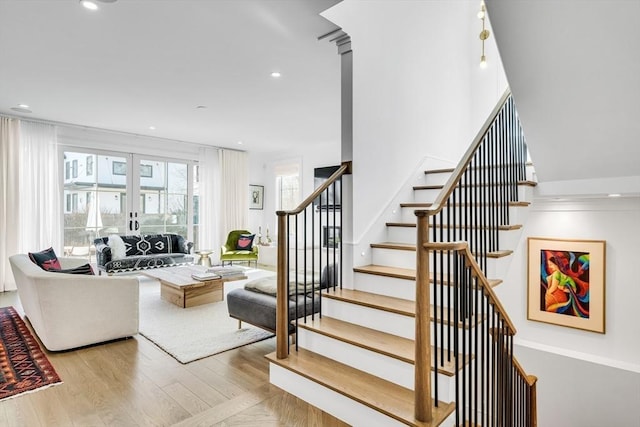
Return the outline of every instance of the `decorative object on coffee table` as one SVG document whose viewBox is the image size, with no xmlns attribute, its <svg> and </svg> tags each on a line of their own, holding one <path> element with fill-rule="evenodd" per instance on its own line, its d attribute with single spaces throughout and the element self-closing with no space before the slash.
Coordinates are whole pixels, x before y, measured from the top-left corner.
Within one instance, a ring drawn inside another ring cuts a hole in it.
<svg viewBox="0 0 640 427">
<path fill-rule="evenodd" d="M 31 392 L 51 386 L 62 382 L 40 346 L 23 321 L 13 307 L 2 307 L 0 311 L 0 365 L 3 369 L 0 373 L 0 401 L 24 393 Z"/>
</svg>

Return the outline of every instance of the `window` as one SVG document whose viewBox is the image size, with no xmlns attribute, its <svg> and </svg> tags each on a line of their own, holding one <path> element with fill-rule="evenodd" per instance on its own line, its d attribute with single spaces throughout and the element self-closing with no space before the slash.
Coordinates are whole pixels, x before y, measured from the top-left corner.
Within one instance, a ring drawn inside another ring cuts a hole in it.
<svg viewBox="0 0 640 427">
<path fill-rule="evenodd" d="M 78 176 L 78 161 L 73 159 L 72 164 L 71 170 L 72 174 L 72 178 L 77 178 Z"/>
<path fill-rule="evenodd" d="M 72 208 L 71 201 L 71 194 L 66 194 L 66 201 L 65 212 L 70 213 Z"/>
<path fill-rule="evenodd" d="M 71 177 L 71 164 L 69 161 L 65 161 L 65 179 L 70 179 Z"/>
<path fill-rule="evenodd" d="M 78 195 L 79 194 L 75 193 L 70 196 L 72 196 L 72 200 L 71 211 L 73 212 L 77 212 L 78 208 Z"/>
<path fill-rule="evenodd" d="M 276 165 L 274 168 L 274 172 L 276 177 L 276 210 L 291 210 L 296 208 L 300 202 L 300 197 L 301 189 L 299 172 L 300 168 L 299 162 Z"/>
<path fill-rule="evenodd" d="M 86 175 L 89 176 L 93 175 L 93 165 L 94 157 L 90 155 L 86 157 Z"/>
</svg>

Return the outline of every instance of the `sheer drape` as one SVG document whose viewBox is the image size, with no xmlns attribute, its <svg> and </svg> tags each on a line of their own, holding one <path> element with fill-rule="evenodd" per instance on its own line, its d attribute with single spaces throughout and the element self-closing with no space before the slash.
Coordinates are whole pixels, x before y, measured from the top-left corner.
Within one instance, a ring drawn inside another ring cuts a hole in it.
<svg viewBox="0 0 640 427">
<path fill-rule="evenodd" d="M 221 205 L 222 205 L 220 222 L 221 232 L 225 240 L 229 231 L 237 229 L 246 229 L 248 226 L 248 213 L 249 193 L 248 170 L 248 156 L 246 152 L 242 152 L 229 150 L 220 150 L 221 190 Z"/>
<path fill-rule="evenodd" d="M 62 232 L 63 226 L 61 214 L 61 185 L 57 146 L 56 130 L 54 126 L 45 124 L 22 121 L 20 127 L 21 158 L 20 163 L 20 226 L 21 252 L 45 249 L 51 246 L 57 253 L 62 254 Z"/>
<path fill-rule="evenodd" d="M 2 291 L 15 289 L 15 284 L 7 259 L 10 255 L 45 249 L 51 246 L 58 253 L 62 253 L 62 230 L 60 198 L 61 194 L 57 148 L 56 131 L 54 126 L 3 118 L 0 124 L 0 132 L 2 164 L 0 174 L 3 202 L 0 212 L 0 231 L 2 235 L 0 242 L 0 256 L 2 268 L 0 275 Z"/>
<path fill-rule="evenodd" d="M 221 237 L 221 233 L 219 225 L 220 209 L 221 205 L 220 200 L 220 168 L 219 149 L 211 147 L 207 147 L 199 149 L 199 222 L 198 249 L 209 249 L 213 250 L 211 257 L 213 262 L 219 261 L 219 248 L 225 237 Z"/>
<path fill-rule="evenodd" d="M 18 252 L 19 232 L 16 220 L 16 214 L 19 204 L 18 170 L 19 158 L 19 120 L 0 117 L 0 196 L 2 200 L 0 207 L 0 291 L 15 289 L 15 282 L 9 264 L 8 257 Z"/>
</svg>

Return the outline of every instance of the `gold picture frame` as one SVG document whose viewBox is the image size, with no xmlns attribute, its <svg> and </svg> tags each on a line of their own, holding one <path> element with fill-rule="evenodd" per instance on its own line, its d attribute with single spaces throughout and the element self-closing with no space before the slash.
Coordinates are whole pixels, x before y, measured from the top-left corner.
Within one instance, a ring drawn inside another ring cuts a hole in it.
<svg viewBox="0 0 640 427">
<path fill-rule="evenodd" d="M 605 334 L 605 254 L 606 242 L 602 240 L 566 240 L 549 238 L 529 237 L 528 242 L 528 278 L 527 319 Z"/>
</svg>

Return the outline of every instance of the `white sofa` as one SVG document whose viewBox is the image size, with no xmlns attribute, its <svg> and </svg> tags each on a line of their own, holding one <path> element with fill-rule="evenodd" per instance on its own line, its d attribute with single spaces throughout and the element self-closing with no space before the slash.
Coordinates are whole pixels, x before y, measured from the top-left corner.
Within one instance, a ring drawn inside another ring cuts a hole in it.
<svg viewBox="0 0 640 427">
<path fill-rule="evenodd" d="M 136 276 L 122 277 L 96 276 L 49 272 L 42 269 L 30 260 L 26 254 L 18 254 L 9 257 L 18 292 L 25 314 L 42 343 L 49 351 L 60 351 L 134 335 L 138 332 L 139 320 L 139 282 Z M 59 257 L 63 269 L 73 268 L 86 263 L 86 259 Z"/>
</svg>

